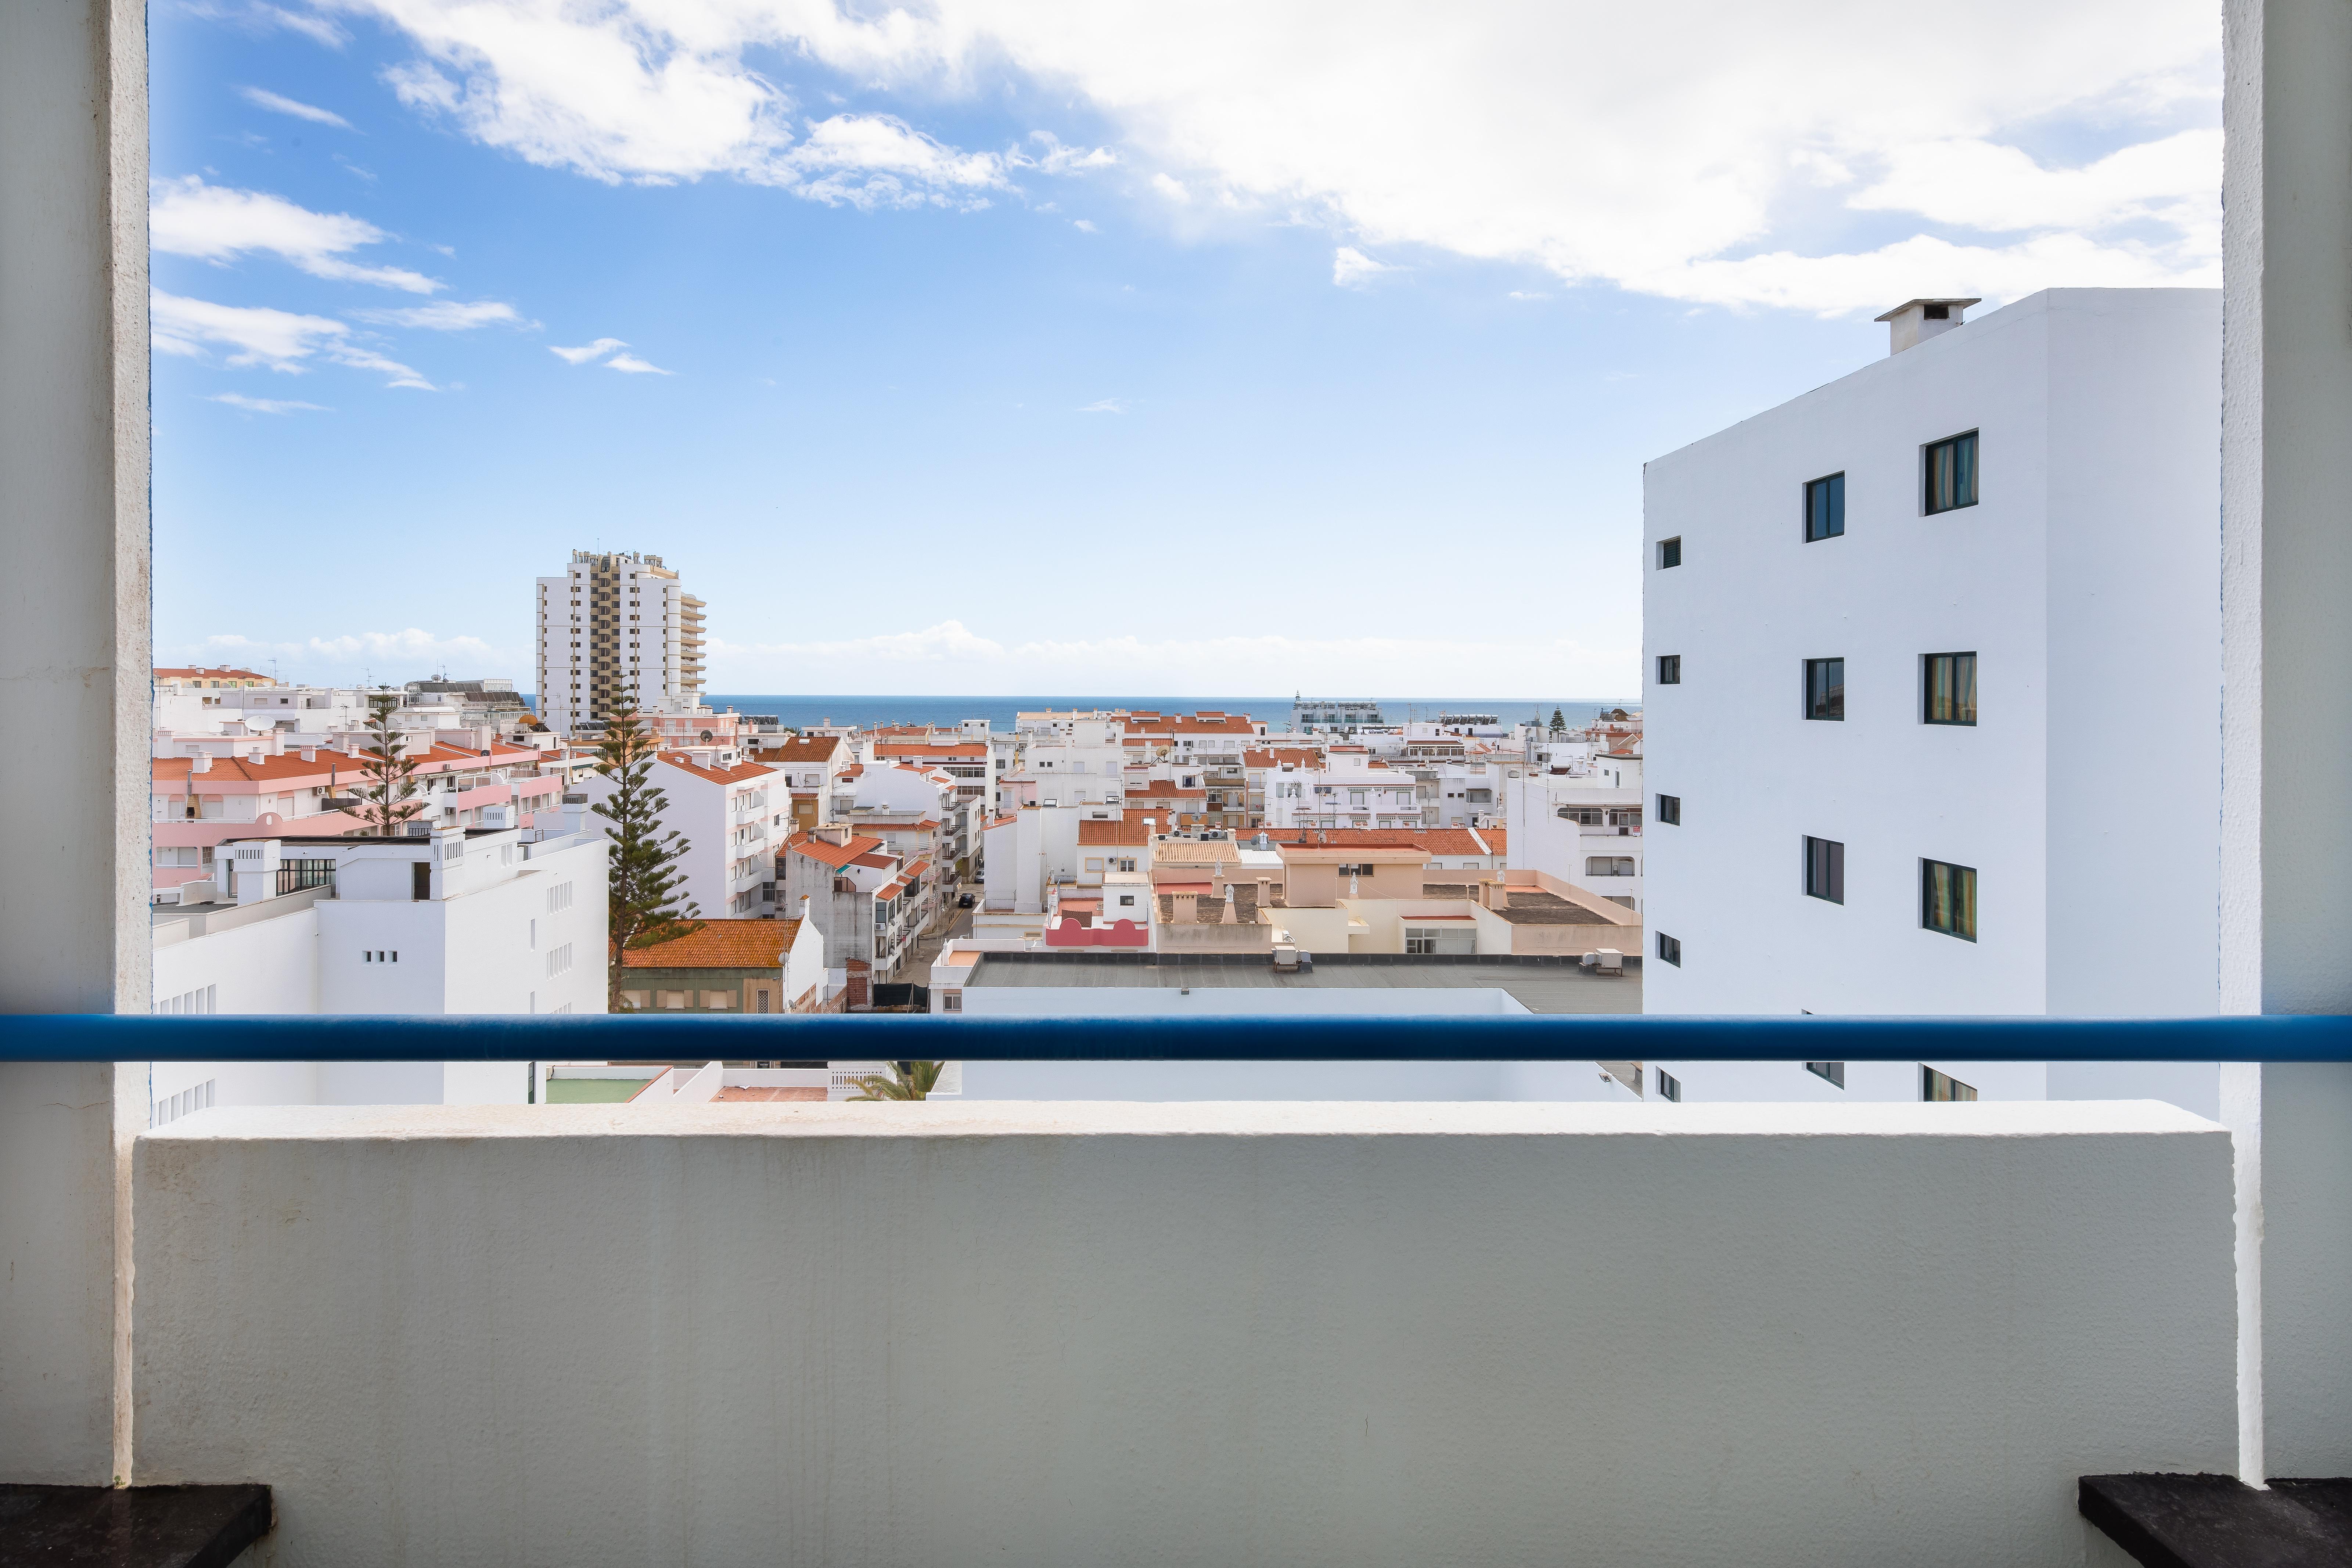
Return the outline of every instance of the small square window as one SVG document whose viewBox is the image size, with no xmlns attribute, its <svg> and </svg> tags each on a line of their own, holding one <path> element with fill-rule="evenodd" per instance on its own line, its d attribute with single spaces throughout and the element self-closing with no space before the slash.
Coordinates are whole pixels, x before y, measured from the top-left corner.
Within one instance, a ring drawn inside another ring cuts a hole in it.
<svg viewBox="0 0 2352 1568">
<path fill-rule="evenodd" d="M 1657 797 L 1657 819 L 1661 824 L 1680 826 L 1681 822 L 1680 810 L 1680 801 L 1678 796 L 1661 794 Z"/>
<path fill-rule="evenodd" d="M 1658 1092 L 1661 1098 L 1671 1102 L 1679 1102 L 1682 1097 L 1682 1087 L 1677 1078 L 1660 1069 L 1656 1074 Z"/>
<path fill-rule="evenodd" d="M 1843 844 L 1807 836 L 1804 839 L 1804 891 L 1807 896 L 1842 904 L 1843 900 Z"/>
<path fill-rule="evenodd" d="M 1804 540 L 1809 542 L 1842 536 L 1844 530 L 1843 501 L 1844 474 L 1841 472 L 1810 481 L 1804 487 Z"/>
<path fill-rule="evenodd" d="M 1657 680 L 1660 685 L 1680 684 L 1680 655 L 1663 655 L 1657 657 Z"/>
<path fill-rule="evenodd" d="M 1923 660 L 1924 722 L 1972 727 L 1977 723 L 1977 655 L 1970 652 L 1927 655 Z"/>
<path fill-rule="evenodd" d="M 1661 961 L 1679 967 L 1682 961 L 1682 945 L 1677 938 L 1660 932 L 1656 940 L 1656 954 Z"/>
<path fill-rule="evenodd" d="M 1921 1100 L 1936 1102 L 1975 1101 L 1979 1098 L 1977 1089 L 1922 1064 Z"/>
<path fill-rule="evenodd" d="M 1972 506 L 1978 503 L 1978 433 L 1970 432 L 1933 443 L 1924 448 L 1924 512 L 1929 515 Z"/>
<path fill-rule="evenodd" d="M 1977 941 L 1977 872 L 1975 868 L 1931 860 L 1922 860 L 1922 927 L 1971 942 Z"/>
<path fill-rule="evenodd" d="M 1806 720 L 1843 721 L 1845 717 L 1843 693 L 1843 661 L 1842 658 L 1811 658 L 1804 661 L 1804 716 Z"/>
<path fill-rule="evenodd" d="M 1682 540 L 1677 536 L 1660 542 L 1657 547 L 1659 568 L 1664 569 L 1677 567 L 1682 563 Z"/>
<path fill-rule="evenodd" d="M 1831 1062 L 1815 1062 L 1808 1061 L 1804 1065 L 1806 1070 L 1841 1089 L 1845 1088 L 1845 1063 L 1842 1061 Z"/>
</svg>

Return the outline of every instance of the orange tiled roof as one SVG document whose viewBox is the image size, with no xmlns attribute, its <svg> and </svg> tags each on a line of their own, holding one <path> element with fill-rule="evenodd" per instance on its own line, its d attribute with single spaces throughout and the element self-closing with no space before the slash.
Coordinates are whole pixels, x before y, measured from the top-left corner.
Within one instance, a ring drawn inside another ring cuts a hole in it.
<svg viewBox="0 0 2352 1568">
<path fill-rule="evenodd" d="M 779 968 L 784 952 L 791 948 L 801 924 L 799 920 L 720 919 L 701 921 L 699 931 L 649 947 L 623 951 L 622 959 L 624 968 Z"/>
<path fill-rule="evenodd" d="M 795 834 L 787 842 L 787 849 L 832 867 L 840 868 L 856 861 L 859 857 L 882 849 L 884 846 L 879 838 L 853 836 L 846 844 L 837 844 L 805 834 Z"/>
<path fill-rule="evenodd" d="M 775 753 L 778 760 L 786 763 L 827 762 L 846 744 L 841 736 L 813 738 L 796 737 L 784 742 L 781 747 L 762 748 Z"/>
<path fill-rule="evenodd" d="M 1133 820 L 1082 819 L 1077 825 L 1077 841 L 1080 846 L 1142 846 L 1150 842 L 1150 835 L 1139 818 Z"/>
<path fill-rule="evenodd" d="M 698 763 L 684 753 L 664 752 L 659 754 L 661 761 L 709 782 L 730 784 L 775 776 L 775 770 L 768 763 L 740 763 L 730 768 L 709 768 Z"/>
<path fill-rule="evenodd" d="M 178 679 L 221 679 L 255 682 L 274 688 L 279 683 L 273 678 L 253 671 L 231 668 L 155 668 L 152 678 L 157 680 Z"/>
<path fill-rule="evenodd" d="M 305 762 L 297 751 L 264 755 L 257 762 L 242 756 L 212 756 L 212 766 L 204 775 L 191 775 L 192 756 L 156 758 L 151 761 L 151 778 L 157 784 L 170 782 L 185 785 L 192 776 L 200 776 L 206 787 L 223 783 L 283 784 L 299 779 L 357 778 L 365 767 L 367 756 L 351 756 L 340 749 L 318 748 L 313 761 Z M 526 761 L 537 761 L 542 754 L 532 749 L 494 746 L 488 758 L 462 748 L 436 745 L 403 753 L 416 762 L 418 773 L 430 774 L 483 766 L 502 767 Z"/>
<path fill-rule="evenodd" d="M 878 758 L 942 756 L 965 757 L 986 757 L 989 747 L 980 743 L 951 742 L 936 744 L 908 743 L 878 743 L 875 749 Z"/>
</svg>

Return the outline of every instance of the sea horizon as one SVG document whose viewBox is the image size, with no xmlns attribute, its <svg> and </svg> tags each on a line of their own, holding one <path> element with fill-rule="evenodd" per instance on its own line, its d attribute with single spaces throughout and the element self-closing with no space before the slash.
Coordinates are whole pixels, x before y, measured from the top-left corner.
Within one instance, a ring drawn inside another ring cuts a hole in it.
<svg viewBox="0 0 2352 1568">
<path fill-rule="evenodd" d="M 716 710 L 772 716 L 781 723 L 798 728 L 824 724 L 953 726 L 971 719 L 986 719 L 999 733 L 1013 730 L 1018 712 L 1055 709 L 1117 708 L 1191 713 L 1204 710 L 1245 713 L 1278 731 L 1287 731 L 1294 699 L 1065 695 L 1003 696 L 957 695 L 894 696 L 849 694 L 814 695 L 706 693 L 703 700 Z M 1506 725 L 1530 720 L 1543 723 L 1556 709 L 1571 726 L 1584 725 L 1612 708 L 1638 709 L 1639 699 L 1373 699 L 1388 723 L 1423 721 L 1449 713 L 1493 713 Z M 525 694 L 536 711 L 536 692 Z"/>
</svg>

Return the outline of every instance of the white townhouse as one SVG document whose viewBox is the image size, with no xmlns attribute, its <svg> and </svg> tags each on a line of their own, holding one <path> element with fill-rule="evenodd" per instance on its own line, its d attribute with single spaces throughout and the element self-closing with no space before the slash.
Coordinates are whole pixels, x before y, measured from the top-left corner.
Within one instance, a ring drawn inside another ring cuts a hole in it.
<svg viewBox="0 0 2352 1568">
<path fill-rule="evenodd" d="M 683 897 L 693 900 L 701 915 L 719 919 L 776 916 L 775 858 L 793 830 L 793 800 L 785 769 L 763 763 L 727 761 L 735 753 L 662 752 L 652 764 L 650 779 L 667 797 L 662 827 L 681 833 L 689 846 L 678 867 L 684 880 Z M 608 799 L 614 786 L 611 778 L 593 773 L 580 781 L 578 790 L 592 806 Z M 592 812 L 584 820 L 591 828 L 610 826 L 605 818 Z"/>
<path fill-rule="evenodd" d="M 284 1016 L 603 1014 L 606 1009 L 607 841 L 594 831 L 445 827 L 408 837 L 237 837 L 222 845 L 214 876 L 183 889 L 186 899 L 152 910 L 154 1008 L 158 1013 Z M 368 1103 L 522 1103 L 530 1093 L 527 1063 L 152 1063 L 151 1098 L 158 1122 L 212 1104 Z"/>
<path fill-rule="evenodd" d="M 1645 473 L 1645 1010 L 1657 1013 L 2198 1015 L 2217 1007 L 2220 293 L 2201 289 L 2050 289 L 1969 321 L 1964 300 L 1915 300 L 1888 314 L 1895 353 L 1850 374 L 1646 465 Z"/>
</svg>

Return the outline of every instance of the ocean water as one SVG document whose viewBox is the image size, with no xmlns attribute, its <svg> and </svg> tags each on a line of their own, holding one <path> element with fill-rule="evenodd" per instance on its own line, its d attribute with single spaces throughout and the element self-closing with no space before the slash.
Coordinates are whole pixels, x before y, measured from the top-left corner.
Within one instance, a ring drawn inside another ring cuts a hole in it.
<svg viewBox="0 0 2352 1568">
<path fill-rule="evenodd" d="M 1186 712 L 1211 710 L 1246 713 L 1278 731 L 1288 730 L 1293 700 L 1275 698 L 1177 698 L 1138 696 L 815 696 L 719 693 L 705 698 L 711 708 L 774 716 L 783 724 L 794 726 L 832 723 L 868 726 L 882 724 L 952 726 L 969 719 L 987 719 L 997 732 L 1013 730 L 1018 711 L 1104 708 Z M 1507 724 L 1532 719 L 1542 723 L 1557 708 L 1572 726 L 1581 726 L 1612 707 L 1637 707 L 1639 700 L 1496 699 L 1380 699 L 1381 712 L 1391 722 L 1433 719 L 1444 713 L 1474 712 L 1496 714 Z"/>
</svg>

